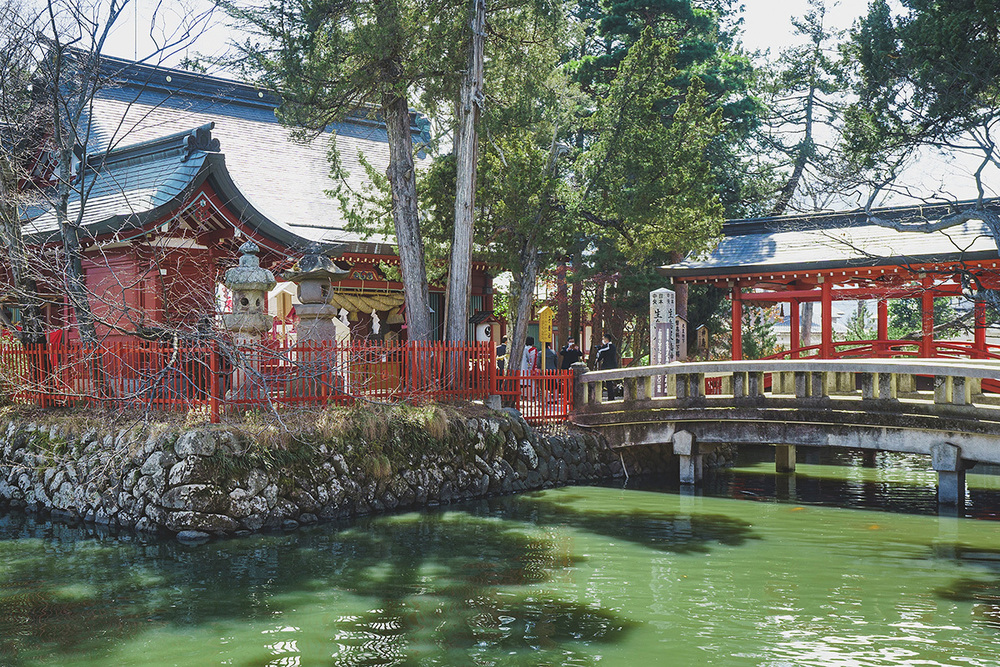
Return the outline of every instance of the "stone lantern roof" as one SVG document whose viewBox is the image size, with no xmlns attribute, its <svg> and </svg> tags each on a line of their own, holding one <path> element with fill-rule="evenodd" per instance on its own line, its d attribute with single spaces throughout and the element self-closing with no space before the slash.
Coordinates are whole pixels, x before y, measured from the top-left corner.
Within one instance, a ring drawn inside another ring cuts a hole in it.
<svg viewBox="0 0 1000 667">
<path fill-rule="evenodd" d="M 239 249 L 241 255 L 238 266 L 228 269 L 224 276 L 224 284 L 233 291 L 259 291 L 266 292 L 276 287 L 276 281 L 272 272 L 261 267 L 257 255 L 261 249 L 251 240 L 247 240 Z"/>
<path fill-rule="evenodd" d="M 338 281 L 346 277 L 351 271 L 339 267 L 324 253 L 318 244 L 311 243 L 303 256 L 291 270 L 282 274 L 282 278 L 291 282 L 300 283 L 306 281 Z"/>
</svg>

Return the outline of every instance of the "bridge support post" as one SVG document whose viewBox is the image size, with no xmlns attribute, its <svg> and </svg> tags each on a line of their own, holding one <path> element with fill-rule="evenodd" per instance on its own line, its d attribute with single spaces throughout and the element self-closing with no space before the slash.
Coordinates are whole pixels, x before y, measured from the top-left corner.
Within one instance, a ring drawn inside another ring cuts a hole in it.
<svg viewBox="0 0 1000 667">
<path fill-rule="evenodd" d="M 872 400 L 878 397 L 879 393 L 879 386 L 878 382 L 881 378 L 881 374 L 865 372 L 859 373 L 862 395 L 862 400 Z"/>
<path fill-rule="evenodd" d="M 932 466 L 938 473 L 938 501 L 940 505 L 957 506 L 964 506 L 966 491 L 966 470 L 969 466 L 961 457 L 961 451 L 959 447 L 948 443 L 941 443 L 931 447 Z"/>
<path fill-rule="evenodd" d="M 777 473 L 794 473 L 796 462 L 796 449 L 795 445 L 785 444 L 779 444 L 775 446 L 775 469 Z"/>
<path fill-rule="evenodd" d="M 836 382 L 836 393 L 852 395 L 856 392 L 854 374 L 849 372 L 839 372 L 835 374 Z"/>
<path fill-rule="evenodd" d="M 794 375 L 795 389 L 795 394 L 796 398 L 807 398 L 810 394 L 810 374 L 806 372 L 796 371 Z"/>
<path fill-rule="evenodd" d="M 934 381 L 934 400 L 935 404 L 946 404 L 951 402 L 953 387 L 953 379 L 949 376 L 935 376 Z"/>
<path fill-rule="evenodd" d="M 732 377 L 733 383 L 733 394 L 734 398 L 740 398 L 748 396 L 748 376 L 747 372 L 740 372 L 738 371 L 733 373 Z"/>
<path fill-rule="evenodd" d="M 971 394 L 972 384 L 970 379 L 960 376 L 952 377 L 952 390 L 951 401 L 956 405 L 968 405 L 972 403 Z"/>
<path fill-rule="evenodd" d="M 885 400 L 897 399 L 897 375 L 890 373 L 878 373 L 878 398 Z"/>
<path fill-rule="evenodd" d="M 764 377 L 764 373 L 759 371 L 748 372 L 749 395 L 752 397 L 759 398 L 764 396 L 765 384 Z"/>
<path fill-rule="evenodd" d="M 672 437 L 673 452 L 679 457 L 679 480 L 681 484 L 696 484 L 702 481 L 703 475 L 703 457 L 699 450 L 698 445 L 693 435 L 686 431 L 676 431 Z"/>
<path fill-rule="evenodd" d="M 623 393 L 624 391 L 623 399 L 628 402 L 632 402 L 638 400 L 638 385 L 637 378 L 632 377 L 623 379 Z"/>
<path fill-rule="evenodd" d="M 829 394 L 827 383 L 829 379 L 829 374 L 825 372 L 811 372 L 810 390 L 811 390 L 809 395 L 814 398 L 823 398 L 828 396 Z"/>
<path fill-rule="evenodd" d="M 580 409 L 587 404 L 587 384 L 581 380 L 581 376 L 589 370 L 588 366 L 582 362 L 578 362 L 571 365 L 571 370 L 573 374 L 573 404 L 575 409 Z"/>
<path fill-rule="evenodd" d="M 915 376 L 911 374 L 895 374 L 897 390 L 900 393 L 912 393 L 916 391 L 916 385 Z"/>
</svg>

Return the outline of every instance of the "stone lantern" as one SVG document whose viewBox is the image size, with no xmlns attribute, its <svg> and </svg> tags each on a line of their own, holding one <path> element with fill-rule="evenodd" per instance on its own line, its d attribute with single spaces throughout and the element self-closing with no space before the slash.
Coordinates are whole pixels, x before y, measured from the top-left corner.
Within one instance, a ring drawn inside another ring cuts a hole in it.
<svg viewBox="0 0 1000 667">
<path fill-rule="evenodd" d="M 301 303 L 296 306 L 296 314 L 299 321 L 296 329 L 298 342 L 319 344 L 325 342 L 333 342 L 336 338 L 336 326 L 333 321 L 337 316 L 339 309 L 331 303 L 334 298 L 333 283 L 341 280 L 349 275 L 350 271 L 342 269 L 322 253 L 320 246 L 316 244 L 310 244 L 302 258 L 292 270 L 283 274 L 284 279 L 294 282 L 298 285 L 298 298 Z"/>
<path fill-rule="evenodd" d="M 235 342 L 239 345 L 245 345 L 257 342 L 262 334 L 272 329 L 273 318 L 266 313 L 267 292 L 276 286 L 276 281 L 272 272 L 260 267 L 257 255 L 260 249 L 253 241 L 248 240 L 238 249 L 242 253 L 238 266 L 228 269 L 224 276 L 224 284 L 233 292 L 233 313 L 223 315 L 224 326 L 233 333 Z"/>
<path fill-rule="evenodd" d="M 272 330 L 273 318 L 266 313 L 267 293 L 277 285 L 272 272 L 260 267 L 257 255 L 260 249 L 256 244 L 249 240 L 238 249 L 242 253 L 238 266 L 228 269 L 224 276 L 224 284 L 233 292 L 233 312 L 223 316 L 224 325 L 233 335 L 235 345 L 243 347 L 251 347 L 259 341 L 263 333 Z M 248 354 L 239 355 L 240 360 L 234 371 L 231 397 L 260 399 L 264 393 L 264 384 L 261 375 L 260 351 L 251 349 Z"/>
</svg>

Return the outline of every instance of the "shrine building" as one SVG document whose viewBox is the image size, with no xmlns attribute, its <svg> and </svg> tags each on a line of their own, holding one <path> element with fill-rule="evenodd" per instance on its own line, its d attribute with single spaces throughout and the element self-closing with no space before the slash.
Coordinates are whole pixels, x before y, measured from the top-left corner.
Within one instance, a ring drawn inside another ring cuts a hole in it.
<svg viewBox="0 0 1000 667">
<path fill-rule="evenodd" d="M 312 242 L 320 245 L 350 275 L 335 285 L 334 301 L 354 338 L 406 338 L 404 296 L 398 276 L 399 260 L 391 237 L 361 234 L 348 229 L 338 201 L 325 193 L 336 186 L 330 175 L 329 143 L 334 136 L 350 189 L 360 193 L 369 185 L 361 157 L 377 172 L 384 173 L 389 160 L 386 129 L 379 115 L 359 113 L 333 125 L 310 142 L 297 142 L 274 115 L 280 99 L 270 92 L 237 81 L 102 56 L 100 75 L 106 81 L 93 101 L 85 170 L 73 184 L 69 218 L 79 217 L 85 278 L 100 336 L 105 340 L 180 327 L 196 328 L 227 309 L 221 275 L 238 260 L 237 248 L 250 239 L 260 247 L 260 264 L 279 276 L 293 266 Z M 73 313 L 57 270 L 61 242 L 51 192 L 52 158 L 42 151 L 32 169 L 42 197 L 24 211 L 22 229 L 27 242 L 40 253 L 46 324 L 74 338 Z M 296 293 L 292 283 L 281 282 L 269 295 L 269 312 L 276 317 L 276 335 L 294 335 Z M 470 315 L 483 319 L 492 309 L 492 280 L 484 264 L 474 265 Z M 444 285 L 431 285 L 432 339 L 443 334 Z M 416 147 L 430 143 L 429 124 L 413 113 L 410 130 Z M 428 159 L 421 150 L 417 162 Z"/>
<path fill-rule="evenodd" d="M 934 232 L 898 231 L 871 223 L 864 211 L 811 214 L 728 221 L 723 227 L 723 237 L 713 252 L 658 269 L 676 284 L 703 284 L 726 290 L 731 300 L 732 360 L 742 359 L 742 325 L 744 304 L 789 304 L 792 349 L 779 354 L 790 358 L 891 357 L 899 356 L 936 357 L 1000 358 L 1000 347 L 986 344 L 986 301 L 989 290 L 1000 288 L 1000 261 L 996 239 L 985 222 L 975 219 Z M 877 339 L 862 341 L 834 341 L 832 321 L 834 301 L 876 300 Z M 974 302 L 974 333 L 971 341 L 937 340 L 934 331 L 934 298 L 963 296 Z M 920 299 L 921 329 L 917 340 L 889 340 L 888 305 L 891 299 Z M 872 211 L 878 218 L 909 224 L 934 223 L 959 210 L 971 209 L 973 201 L 952 205 L 892 207 Z M 809 302 L 821 303 L 821 331 L 819 344 L 800 347 L 800 305 Z M 985 200 L 983 208 L 1000 216 L 1000 199 Z"/>
</svg>

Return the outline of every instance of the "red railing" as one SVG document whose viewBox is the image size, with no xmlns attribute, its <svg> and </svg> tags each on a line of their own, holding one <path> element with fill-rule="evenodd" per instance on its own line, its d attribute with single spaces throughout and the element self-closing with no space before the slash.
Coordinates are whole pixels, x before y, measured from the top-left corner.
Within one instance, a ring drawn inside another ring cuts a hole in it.
<svg viewBox="0 0 1000 667">
<path fill-rule="evenodd" d="M 217 343 L 129 341 L 87 346 L 75 341 L 46 346 L 7 345 L 0 347 L 0 393 L 14 400 L 43 407 L 85 405 L 112 407 L 146 407 L 180 411 L 204 406 L 216 421 L 228 407 L 346 405 L 360 399 L 374 401 L 425 400 L 481 400 L 492 394 L 500 394 L 504 403 L 518 408 L 527 420 L 534 423 L 564 421 L 572 410 L 572 373 L 568 371 L 497 376 L 495 348 L 492 343 L 449 344 L 438 342 L 397 343 L 361 342 L 315 345 L 292 345 L 271 339 L 253 347 L 237 347 Z"/>
<path fill-rule="evenodd" d="M 555 423 L 567 420 L 573 406 L 573 395 L 572 391 L 573 375 L 572 371 L 514 371 L 499 377 L 497 391 L 504 405 L 518 409 L 527 421 L 534 423 Z"/>
<path fill-rule="evenodd" d="M 88 347 L 75 340 L 54 346 L 8 345 L 0 349 L 0 391 L 18 401 L 44 406 L 91 404 L 158 407 L 172 410 L 206 404 L 216 414 L 229 405 L 291 404 L 298 405 L 348 404 L 359 398 L 370 400 L 461 400 L 482 399 L 494 392 L 496 381 L 494 345 L 487 343 L 456 345 L 437 343 L 358 343 L 318 345 L 289 345 L 273 341 L 251 348 L 202 343 L 116 342 Z"/>
</svg>

